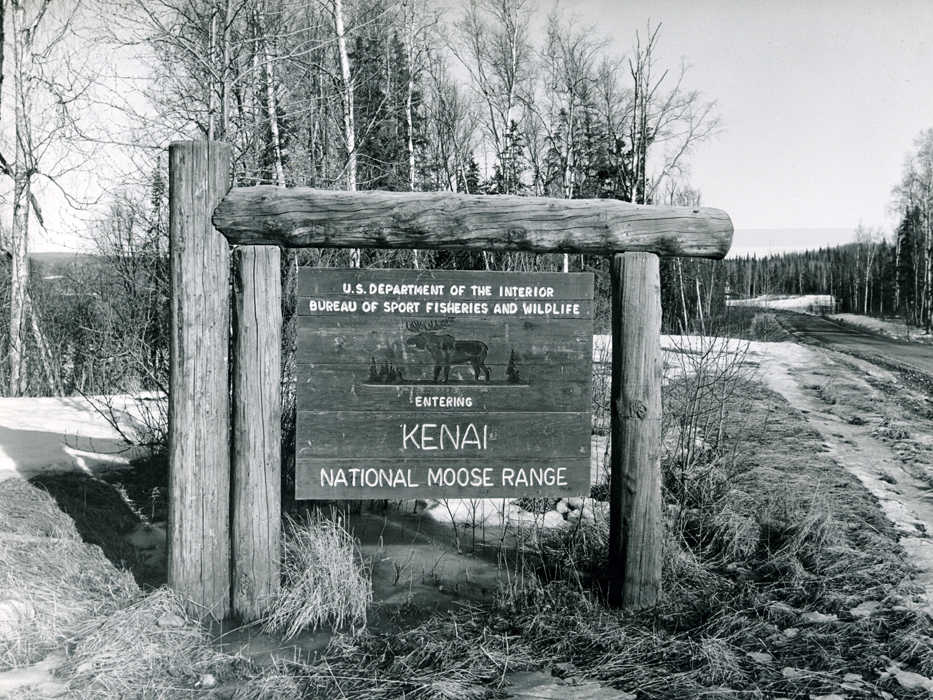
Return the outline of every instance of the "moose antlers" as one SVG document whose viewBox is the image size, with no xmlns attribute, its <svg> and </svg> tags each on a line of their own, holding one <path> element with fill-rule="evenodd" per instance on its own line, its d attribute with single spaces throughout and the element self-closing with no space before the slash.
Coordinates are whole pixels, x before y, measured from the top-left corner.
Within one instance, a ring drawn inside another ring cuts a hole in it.
<svg viewBox="0 0 933 700">
<path fill-rule="evenodd" d="M 427 321 L 421 320 L 410 321 L 406 322 L 406 330 L 414 333 L 421 332 L 427 332 L 443 330 L 449 327 L 452 323 L 452 319 L 440 319 Z"/>
</svg>

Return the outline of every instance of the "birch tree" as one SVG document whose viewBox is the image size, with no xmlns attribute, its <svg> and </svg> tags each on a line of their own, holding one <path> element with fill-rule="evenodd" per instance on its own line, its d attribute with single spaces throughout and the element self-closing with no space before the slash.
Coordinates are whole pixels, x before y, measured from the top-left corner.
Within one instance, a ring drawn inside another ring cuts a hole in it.
<svg viewBox="0 0 933 700">
<path fill-rule="evenodd" d="M 56 188 L 68 203 L 76 206 L 82 203 L 63 186 L 61 179 L 75 168 L 80 159 L 77 143 L 76 116 L 72 112 L 79 104 L 93 78 L 80 74 L 75 57 L 69 52 L 67 43 L 73 29 L 72 24 L 80 7 L 78 2 L 64 8 L 47 0 L 10 0 L 11 24 L 14 147 L 12 164 L 0 155 L 0 169 L 12 179 L 12 223 L 9 249 L 11 265 L 9 351 L 9 393 L 16 397 L 26 390 L 25 343 L 27 332 L 31 330 L 42 348 L 41 330 L 28 296 L 28 256 L 31 218 L 43 226 L 42 214 L 34 188 L 37 177 Z M 33 315 L 28 327 L 26 321 L 29 313 Z"/>
</svg>

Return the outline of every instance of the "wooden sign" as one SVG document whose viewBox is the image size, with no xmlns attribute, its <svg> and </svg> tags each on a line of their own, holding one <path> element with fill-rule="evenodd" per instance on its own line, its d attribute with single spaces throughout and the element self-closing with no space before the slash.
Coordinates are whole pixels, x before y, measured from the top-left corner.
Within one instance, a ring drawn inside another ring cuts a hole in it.
<svg viewBox="0 0 933 700">
<path fill-rule="evenodd" d="M 302 268 L 298 280 L 298 398 L 296 493 L 297 499 L 347 499 L 588 494 L 590 483 L 591 390 L 593 287 L 592 274 L 418 271 Z"/>
</svg>

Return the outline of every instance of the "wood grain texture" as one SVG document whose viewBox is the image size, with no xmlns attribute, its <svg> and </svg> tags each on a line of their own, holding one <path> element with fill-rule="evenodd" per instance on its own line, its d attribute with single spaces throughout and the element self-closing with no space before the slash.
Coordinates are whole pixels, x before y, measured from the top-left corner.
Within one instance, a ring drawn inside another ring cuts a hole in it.
<svg viewBox="0 0 933 700">
<path fill-rule="evenodd" d="M 367 368 L 373 356 L 378 364 L 385 360 L 412 366 L 430 364 L 432 360 L 430 353 L 406 342 L 416 333 L 406 330 L 405 324 L 409 317 L 367 319 L 353 316 L 336 318 L 318 317 L 300 317 L 298 323 L 298 337 L 297 362 L 319 364 L 362 364 Z M 458 340 L 476 340 L 487 344 L 487 365 L 507 365 L 513 348 L 523 364 L 572 364 L 592 361 L 592 321 L 587 319 L 509 320 L 484 317 L 480 318 L 457 318 L 449 327 L 438 332 L 450 335 Z M 417 375 L 405 373 L 411 378 Z"/>
<path fill-rule="evenodd" d="M 307 269 L 298 275 L 304 299 L 335 302 L 298 318 L 298 392 L 297 447 L 299 498 L 406 498 L 414 494 L 453 497 L 457 495 L 587 494 L 589 482 L 592 363 L 592 274 L 572 275 L 437 271 Z M 321 490 L 318 476 L 328 463 L 360 466 L 388 461 L 405 462 L 424 476 L 434 466 L 463 464 L 496 472 L 508 461 L 545 469 L 555 463 L 569 463 L 576 471 L 561 484 L 505 484 L 447 488 L 420 480 L 418 490 L 380 486 L 381 490 L 344 484 Z M 573 301 L 577 307 L 572 318 L 544 317 L 518 303 L 506 313 L 428 312 L 428 303 L 495 303 L 524 298 L 536 303 L 539 298 L 558 305 Z M 423 306 L 393 311 L 363 310 L 343 303 L 401 302 Z M 317 476 L 301 472 L 317 468 Z"/>
<path fill-rule="evenodd" d="M 516 493 L 531 493 L 544 496 L 587 495 L 590 488 L 590 462 L 588 458 L 550 460 L 544 465 L 533 460 L 513 459 L 497 460 L 493 465 L 479 464 L 474 460 L 455 459 L 432 462 L 420 459 L 369 459 L 365 460 L 304 458 L 298 457 L 296 473 L 296 498 L 323 500 L 374 498 L 403 499 L 425 497 L 436 497 L 440 491 L 448 498 L 514 497 Z M 381 471 L 384 483 L 395 483 L 390 487 L 352 485 L 352 469 L 357 469 L 357 482 L 363 476 L 378 484 Z M 325 469 L 332 479 L 341 468 L 347 481 L 346 485 L 322 484 L 321 471 Z M 442 479 L 450 479 L 451 483 L 440 486 L 430 481 L 432 471 L 436 473 L 440 468 Z M 555 482 L 559 469 L 564 485 L 549 485 L 540 482 L 547 478 Z M 471 479 L 482 485 L 484 476 L 491 486 L 470 485 Z M 459 477 L 464 477 L 465 486 L 457 482 Z"/>
<path fill-rule="evenodd" d="M 425 412 L 443 400 L 462 398 L 467 405 L 462 405 L 457 409 L 464 414 L 488 411 L 528 411 L 530 406 L 539 411 L 557 411 L 584 412 L 591 410 L 591 377 L 577 376 L 578 372 L 568 366 L 567 377 L 548 378 L 552 367 L 522 365 L 521 370 L 528 378 L 528 382 L 515 386 L 506 385 L 490 386 L 480 383 L 465 385 L 450 384 L 396 385 L 375 385 L 369 382 L 368 369 L 344 365 L 314 365 L 302 364 L 297 366 L 296 377 L 301 390 L 298 394 L 298 411 L 313 410 L 320 406 L 329 406 L 332 410 L 363 411 L 404 411 L 424 407 Z M 490 365 L 494 377 L 505 376 L 507 365 Z M 432 369 L 430 365 L 421 365 L 412 371 L 426 376 Z"/>
<path fill-rule="evenodd" d="M 530 197 L 375 191 L 347 192 L 302 188 L 284 189 L 268 185 L 233 189 L 214 212 L 213 223 L 234 244 L 268 244 L 290 246 L 450 249 L 607 254 L 629 251 L 645 251 L 667 256 L 723 258 L 731 245 L 733 226 L 727 214 L 720 210 L 635 205 L 614 200 L 570 200 Z"/>
<path fill-rule="evenodd" d="M 281 306 L 280 251 L 277 247 L 242 247 L 236 253 L 234 286 L 233 433 L 232 539 L 233 567 L 232 601 L 234 613 L 245 623 L 260 619 L 279 592 L 280 578 L 281 466 L 281 411 L 280 368 L 282 324 Z"/>
<path fill-rule="evenodd" d="M 297 457 L 341 458 L 351 455 L 356 459 L 421 458 L 434 462 L 449 459 L 469 458 L 486 462 L 509 458 L 524 458 L 534 461 L 590 456 L 590 413 L 526 412 L 494 412 L 466 414 L 450 410 L 398 411 L 299 411 L 297 421 Z M 458 441 L 462 441 L 464 447 L 457 449 Z"/>
<path fill-rule="evenodd" d="M 473 290 L 474 286 L 490 285 L 497 293 L 499 288 L 516 288 L 502 298 L 515 299 L 528 298 L 523 292 L 529 286 L 554 288 L 554 298 L 589 300 L 593 299 L 594 279 L 593 273 L 536 272 L 530 285 L 528 273 L 499 271 L 470 271 L 467 277 L 444 270 L 414 270 L 384 269 L 378 270 L 378 281 L 373 279 L 373 270 L 301 267 L 298 273 L 298 292 L 299 296 L 345 295 L 344 284 L 348 284 L 355 290 L 359 284 L 367 296 L 379 295 L 378 286 L 382 284 L 391 285 L 443 285 L 448 291 L 451 284 L 458 283 L 464 286 L 463 294 L 458 298 L 469 299 L 489 298 Z M 409 294 L 413 298 L 421 298 L 416 294 Z"/>
<path fill-rule="evenodd" d="M 645 253 L 627 253 L 613 257 L 611 271 L 612 293 L 612 347 L 609 564 L 609 603 L 635 609 L 653 606 L 658 600 L 661 582 L 662 546 L 660 455 L 662 359 L 660 345 L 661 306 L 658 256 Z"/>
<path fill-rule="evenodd" d="M 169 504 L 168 583 L 188 604 L 193 615 L 224 618 L 230 610 L 230 416 L 228 374 L 230 257 L 228 241 L 211 227 L 211 212 L 228 188 L 231 146 L 214 142 L 173 143 L 169 149 L 171 304 L 171 368 L 169 402 Z"/>
</svg>

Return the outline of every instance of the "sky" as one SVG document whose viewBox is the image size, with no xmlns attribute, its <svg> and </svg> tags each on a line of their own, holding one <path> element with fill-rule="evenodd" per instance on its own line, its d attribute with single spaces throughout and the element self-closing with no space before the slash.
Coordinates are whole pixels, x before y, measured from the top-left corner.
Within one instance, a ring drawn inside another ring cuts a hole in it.
<svg viewBox="0 0 933 700">
<path fill-rule="evenodd" d="M 702 192 L 703 204 L 727 210 L 736 228 L 733 250 L 737 253 L 796 249 L 850 241 L 857 224 L 880 228 L 889 235 L 897 220 L 889 210 L 891 188 L 899 181 L 905 156 L 918 132 L 933 125 L 933 2 L 922 0 L 658 0 L 643 2 L 618 0 L 563 0 L 558 7 L 608 38 L 619 55 L 631 47 L 636 29 L 644 33 L 649 22 L 662 24 L 657 65 L 677 68 L 683 58 L 690 64 L 686 85 L 717 101 L 722 128 L 719 134 L 696 149 L 691 158 L 690 183 Z M 51 236 L 33 235 L 34 250 L 54 250 L 77 245 L 53 226 Z M 554 5 L 548 0 L 538 0 L 540 22 Z"/>
<path fill-rule="evenodd" d="M 735 250 L 764 246 L 785 249 L 849 241 L 858 223 L 890 232 L 897 223 L 889 209 L 891 188 L 900 180 L 904 159 L 918 133 L 933 124 L 933 4 L 927 0 L 683 0 L 655 0 L 645 3 L 604 0 L 579 0 L 562 6 L 624 47 L 630 45 L 635 30 L 661 21 L 660 57 L 676 67 L 683 56 L 691 66 L 687 83 L 717 101 L 724 128 L 716 138 L 698 148 L 691 160 L 691 183 L 702 191 L 704 204 L 727 210 L 736 226 Z"/>
</svg>

